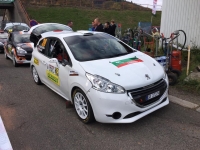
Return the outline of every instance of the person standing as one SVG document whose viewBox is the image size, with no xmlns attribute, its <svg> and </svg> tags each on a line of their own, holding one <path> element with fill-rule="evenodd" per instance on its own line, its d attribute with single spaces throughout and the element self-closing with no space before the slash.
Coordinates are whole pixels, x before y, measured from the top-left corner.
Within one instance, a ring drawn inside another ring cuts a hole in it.
<svg viewBox="0 0 200 150">
<path fill-rule="evenodd" d="M 103 26 L 100 22 L 99 18 L 97 18 L 94 20 L 94 24 L 96 27 L 94 31 L 103 32 L 104 32 Z"/>
<path fill-rule="evenodd" d="M 107 21 L 104 25 L 104 32 L 108 34 L 112 34 L 111 33 L 110 23 L 108 22 Z"/>
<path fill-rule="evenodd" d="M 73 24 L 73 23 L 70 19 L 67 23 L 67 27 L 68 25 L 72 30 Z"/>
<path fill-rule="evenodd" d="M 92 31 L 95 31 L 96 26 L 93 20 L 92 22 Z"/>
<path fill-rule="evenodd" d="M 110 25 L 111 33 L 109 33 L 113 36 L 115 36 L 116 25 L 114 20 L 111 20 L 111 27 Z"/>
</svg>

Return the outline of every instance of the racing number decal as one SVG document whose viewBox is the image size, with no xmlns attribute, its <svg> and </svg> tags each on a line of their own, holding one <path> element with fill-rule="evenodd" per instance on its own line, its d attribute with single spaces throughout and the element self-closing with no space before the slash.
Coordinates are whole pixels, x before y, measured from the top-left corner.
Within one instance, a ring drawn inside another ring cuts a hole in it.
<svg viewBox="0 0 200 150">
<path fill-rule="evenodd" d="M 48 79 L 54 83 L 59 86 L 60 85 L 59 72 L 59 68 L 57 68 L 51 65 L 47 65 L 47 67 L 46 74 Z"/>
<path fill-rule="evenodd" d="M 43 47 L 45 47 L 47 42 L 47 41 L 46 37 L 44 40 L 43 38 L 43 41 L 41 45 Z"/>
<path fill-rule="evenodd" d="M 39 60 L 36 58 L 34 58 L 34 63 L 37 65 L 39 65 Z"/>
</svg>

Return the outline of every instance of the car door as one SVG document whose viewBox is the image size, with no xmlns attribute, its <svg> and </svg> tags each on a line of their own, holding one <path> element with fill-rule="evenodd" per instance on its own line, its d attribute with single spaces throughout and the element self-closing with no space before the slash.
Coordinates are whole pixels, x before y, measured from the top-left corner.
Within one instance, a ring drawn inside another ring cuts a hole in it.
<svg viewBox="0 0 200 150">
<path fill-rule="evenodd" d="M 42 62 L 45 67 L 44 68 L 42 71 L 42 74 L 44 82 L 51 88 L 55 91 L 59 93 L 61 93 L 60 88 L 60 82 L 61 84 L 60 77 L 59 77 L 61 62 L 60 63 L 58 59 L 60 59 L 59 56 L 61 56 L 60 48 L 60 43 L 58 38 L 54 38 L 49 37 L 51 38 L 47 38 L 47 44 L 45 52 L 45 57 Z"/>
<path fill-rule="evenodd" d="M 60 40 L 61 44 L 60 42 L 62 49 L 61 47 L 62 51 L 62 57 L 58 61 L 59 63 L 58 74 L 60 82 L 59 89 L 60 93 L 67 99 L 69 100 L 70 99 L 69 90 L 69 77 L 70 73 L 72 70 L 72 63 L 70 58 L 65 47 L 64 46 L 64 45 Z"/>
<path fill-rule="evenodd" d="M 7 43 L 6 48 L 7 55 L 10 57 L 12 57 L 12 51 L 13 47 L 12 40 L 12 33 L 10 33 Z"/>
<path fill-rule="evenodd" d="M 47 54 L 48 54 L 48 47 L 49 39 L 47 38 L 43 38 L 36 47 L 37 52 L 34 52 L 33 58 L 34 60 L 34 66 L 35 66 L 40 78 L 43 83 L 48 84 L 48 80 L 46 79 L 46 75 L 47 63 L 50 59 Z"/>
</svg>

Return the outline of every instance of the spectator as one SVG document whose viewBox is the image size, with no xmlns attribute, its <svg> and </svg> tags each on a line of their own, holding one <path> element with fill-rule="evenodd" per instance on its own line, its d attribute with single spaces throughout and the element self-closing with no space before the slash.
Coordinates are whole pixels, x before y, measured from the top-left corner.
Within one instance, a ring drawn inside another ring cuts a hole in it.
<svg viewBox="0 0 200 150">
<path fill-rule="evenodd" d="M 96 26 L 95 31 L 102 32 L 104 32 L 103 26 L 100 22 L 99 18 L 96 18 L 94 21 L 94 25 Z"/>
<path fill-rule="evenodd" d="M 110 29 L 111 27 L 111 33 L 109 33 L 113 36 L 115 36 L 116 25 L 115 24 L 114 20 L 111 20 L 111 24 Z"/>
<path fill-rule="evenodd" d="M 67 24 L 67 26 L 69 26 L 72 30 L 73 23 L 70 19 Z"/>
<path fill-rule="evenodd" d="M 96 26 L 95 25 L 94 21 L 92 21 L 92 31 L 95 31 Z"/>
<path fill-rule="evenodd" d="M 104 25 L 104 32 L 108 34 L 112 34 L 111 33 L 110 23 L 108 22 L 107 21 Z"/>
</svg>

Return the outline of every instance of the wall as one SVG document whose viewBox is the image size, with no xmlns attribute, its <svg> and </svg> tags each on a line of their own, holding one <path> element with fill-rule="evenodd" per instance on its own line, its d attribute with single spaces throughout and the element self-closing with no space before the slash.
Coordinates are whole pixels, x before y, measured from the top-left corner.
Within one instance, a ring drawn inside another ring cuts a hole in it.
<svg viewBox="0 0 200 150">
<path fill-rule="evenodd" d="M 163 0 L 162 12 L 161 21 L 161 33 L 165 33 L 163 34 L 167 37 L 169 37 L 172 32 L 179 29 L 183 29 L 186 32 L 187 36 L 187 41 L 186 46 L 190 44 L 190 46 L 196 46 L 200 47 L 200 39 L 199 41 L 200 35 L 200 0 Z M 179 37 L 179 43 L 183 44 L 183 38 L 182 34 L 180 39 Z"/>
</svg>

